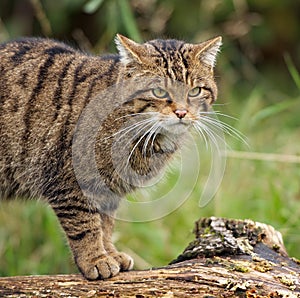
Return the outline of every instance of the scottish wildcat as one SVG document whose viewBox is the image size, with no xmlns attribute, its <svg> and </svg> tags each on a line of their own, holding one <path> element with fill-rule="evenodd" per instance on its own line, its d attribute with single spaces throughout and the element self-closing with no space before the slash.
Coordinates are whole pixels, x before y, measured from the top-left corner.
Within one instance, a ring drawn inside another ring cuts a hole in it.
<svg viewBox="0 0 300 298">
<path fill-rule="evenodd" d="M 0 44 L 0 199 L 10 199 L 16 197 L 45 199 L 54 210 L 66 234 L 78 268 L 87 279 L 100 279 L 114 276 L 121 270 L 130 270 L 134 264 L 130 256 L 116 250 L 111 240 L 114 221 L 113 216 L 120 198 L 137 186 L 139 179 L 147 179 L 155 176 L 177 149 L 181 142 L 186 127 L 199 128 L 208 110 L 218 95 L 213 72 L 217 53 L 222 39 L 218 37 L 199 44 L 191 44 L 176 40 L 154 40 L 140 44 L 118 34 L 116 40 L 119 55 L 93 56 L 74 49 L 62 43 L 49 39 L 27 38 Z M 80 119 L 81 115 L 96 97 L 97 105 L 92 106 L 87 117 Z M 84 170 L 93 157 L 96 172 Z M 95 129 L 95 123 L 100 125 L 92 136 L 89 131 Z M 100 176 L 101 183 L 95 181 L 93 174 Z"/>
</svg>

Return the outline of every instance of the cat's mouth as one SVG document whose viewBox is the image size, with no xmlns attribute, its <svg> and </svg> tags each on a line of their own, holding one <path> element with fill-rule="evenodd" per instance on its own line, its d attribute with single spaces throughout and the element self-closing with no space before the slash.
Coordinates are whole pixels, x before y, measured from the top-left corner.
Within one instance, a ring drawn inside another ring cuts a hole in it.
<svg viewBox="0 0 300 298">
<path fill-rule="evenodd" d="M 162 122 L 166 124 L 164 125 L 171 126 L 189 126 L 191 123 L 191 121 L 187 119 L 169 119 L 165 121 Z"/>
<path fill-rule="evenodd" d="M 190 124 L 190 122 L 188 121 L 184 121 L 180 119 L 181 120 L 175 121 L 176 122 L 169 124 L 172 126 L 189 126 Z"/>
<path fill-rule="evenodd" d="M 162 127 L 172 133 L 181 134 L 185 133 L 189 128 L 191 125 L 191 121 L 186 119 L 169 119 L 171 120 L 163 121 Z"/>
</svg>

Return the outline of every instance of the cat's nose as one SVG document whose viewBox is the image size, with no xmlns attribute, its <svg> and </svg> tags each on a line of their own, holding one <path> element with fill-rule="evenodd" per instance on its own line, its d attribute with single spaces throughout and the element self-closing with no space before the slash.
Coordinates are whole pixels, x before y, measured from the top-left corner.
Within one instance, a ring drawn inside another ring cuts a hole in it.
<svg viewBox="0 0 300 298">
<path fill-rule="evenodd" d="M 179 119 L 181 119 L 185 117 L 187 113 L 187 110 L 185 109 L 178 109 L 174 111 L 174 112 Z"/>
</svg>

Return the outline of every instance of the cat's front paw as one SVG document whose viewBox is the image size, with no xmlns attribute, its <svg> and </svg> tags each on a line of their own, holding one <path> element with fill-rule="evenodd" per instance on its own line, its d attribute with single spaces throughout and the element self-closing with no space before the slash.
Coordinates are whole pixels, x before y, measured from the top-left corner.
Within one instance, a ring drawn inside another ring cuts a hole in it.
<svg viewBox="0 0 300 298">
<path fill-rule="evenodd" d="M 118 263 L 120 267 L 120 271 L 127 271 L 133 269 L 134 262 L 131 256 L 127 255 L 126 253 L 120 252 L 115 252 L 111 254 L 111 255 Z"/>
<path fill-rule="evenodd" d="M 114 257 L 107 255 L 103 255 L 96 260 L 92 262 L 84 262 L 80 264 L 77 264 L 81 272 L 86 279 L 91 280 L 104 279 L 115 276 L 116 275 L 120 272 L 120 267 L 119 263 Z"/>
</svg>

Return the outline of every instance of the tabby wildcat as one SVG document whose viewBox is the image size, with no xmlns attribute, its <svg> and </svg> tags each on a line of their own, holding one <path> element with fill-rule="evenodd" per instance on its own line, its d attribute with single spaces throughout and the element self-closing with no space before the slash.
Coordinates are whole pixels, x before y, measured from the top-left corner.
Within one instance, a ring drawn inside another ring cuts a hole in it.
<svg viewBox="0 0 300 298">
<path fill-rule="evenodd" d="M 199 129 L 217 95 L 213 72 L 217 53 L 221 44 L 221 36 L 198 44 L 191 44 L 176 40 L 154 40 L 140 44 L 118 34 L 115 41 L 120 54 L 101 56 L 92 56 L 50 39 L 27 38 L 0 44 L 0 199 L 25 198 L 42 198 L 50 204 L 57 216 L 66 234 L 78 268 L 85 277 L 91 280 L 112 277 L 120 271 L 133 269 L 132 257 L 116 250 L 111 240 L 114 221 L 114 214 L 119 202 L 119 198 L 135 188 L 140 177 L 153 178 L 179 147 L 185 132 L 181 127 L 192 127 Z M 97 172 L 103 184 L 95 183 L 93 175 L 85 172 L 84 167 L 90 160 L 90 156 L 94 156 Z M 93 146 L 85 142 L 90 139 L 88 122 L 99 120 L 99 114 L 101 119 Z M 80 120 L 81 114 L 96 97 L 100 103 L 85 120 Z M 179 82 L 184 87 L 179 95 L 171 89 Z M 129 169 L 137 175 L 132 176 L 121 173 L 120 169 Z M 116 85 L 117 95 L 106 91 Z M 113 148 L 124 148 L 113 155 Z M 72 151 L 72 145 L 75 141 L 79 145 Z"/>
</svg>

